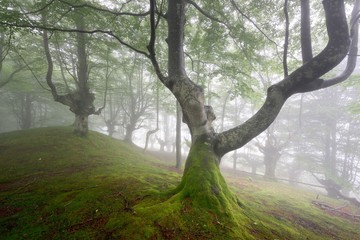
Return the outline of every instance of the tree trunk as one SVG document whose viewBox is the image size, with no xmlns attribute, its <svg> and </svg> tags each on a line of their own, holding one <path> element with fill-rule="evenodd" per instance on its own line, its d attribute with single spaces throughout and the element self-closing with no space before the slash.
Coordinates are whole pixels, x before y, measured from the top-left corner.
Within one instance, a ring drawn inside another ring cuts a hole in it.
<svg viewBox="0 0 360 240">
<path fill-rule="evenodd" d="M 82 136 L 86 136 L 88 133 L 88 115 L 84 114 L 76 114 L 75 116 L 74 129 L 74 133 L 77 135 Z"/>
<path fill-rule="evenodd" d="M 32 97 L 30 93 L 25 93 L 25 95 L 23 97 L 23 118 L 22 129 L 29 129 L 32 127 L 33 113 L 33 106 L 32 108 L 33 101 Z"/>
<path fill-rule="evenodd" d="M 213 149 L 213 137 L 206 134 L 205 135 L 199 136 L 192 145 L 187 159 L 182 180 L 179 186 L 175 189 L 176 197 L 180 198 L 180 200 L 187 200 L 191 201 L 192 206 L 207 209 L 219 215 L 232 215 L 231 208 L 237 205 L 241 205 L 237 198 L 229 189 L 222 175 L 221 175 L 219 166 L 220 160 Z"/>
<path fill-rule="evenodd" d="M 76 36 L 77 62 L 77 72 L 74 68 L 73 76 L 76 76 L 75 82 L 77 90 L 64 95 L 59 95 L 56 87 L 52 79 L 54 66 L 50 50 L 48 33 L 45 29 L 43 32 L 43 41 L 46 58 L 48 65 L 46 77 L 46 81 L 52 93 L 54 100 L 70 107 L 70 110 L 75 114 L 74 133 L 82 136 L 86 136 L 88 132 L 88 116 L 93 114 L 100 115 L 102 108 L 95 110 L 94 104 L 95 96 L 92 92 L 91 94 L 88 83 L 89 77 L 89 72 L 87 60 L 87 51 L 86 47 L 87 41 L 86 34 L 82 32 L 85 28 L 85 23 L 83 17 L 79 15 L 77 19 L 75 19 L 75 24 L 77 29 Z M 42 14 L 42 21 L 45 26 L 47 22 L 45 14 Z"/>
<path fill-rule="evenodd" d="M 264 160 L 265 166 L 265 170 L 264 177 L 267 179 L 272 180 L 276 180 L 276 176 L 275 173 L 277 161 L 280 159 L 274 156 L 267 156 Z"/>
<path fill-rule="evenodd" d="M 189 79 L 185 70 L 184 55 L 185 13 L 187 9 L 186 5 L 189 1 L 183 0 L 174 0 L 168 1 L 167 17 L 168 29 L 168 78 L 163 75 L 156 60 L 154 49 L 156 24 L 155 19 L 155 1 L 151 0 L 151 37 L 148 49 L 150 53 L 149 57 L 160 80 L 173 94 L 181 105 L 183 113 L 183 120 L 188 126 L 192 139 L 192 143 L 186 164 L 182 181 L 175 191 L 175 195 L 170 201 L 174 198 L 190 201 L 193 206 L 198 206 L 206 211 L 231 215 L 231 210 L 238 202 L 235 196 L 230 192 L 219 170 L 219 164 L 221 157 L 230 151 L 240 148 L 262 132 L 273 122 L 287 99 L 294 94 L 316 90 L 322 87 L 324 81 L 320 77 L 331 70 L 343 60 L 349 48 L 349 36 L 343 1 L 331 0 L 324 0 L 323 4 L 326 17 L 326 26 L 328 31 L 329 41 L 325 48 L 319 54 L 304 65 L 298 68 L 287 77 L 268 88 L 265 102 L 255 115 L 242 124 L 224 132 L 215 134 L 212 123 L 216 118 L 211 106 L 205 106 L 204 93 L 202 88 Z"/>
<path fill-rule="evenodd" d="M 264 156 L 265 172 L 264 177 L 271 180 L 276 180 L 275 172 L 276 168 L 276 165 L 279 160 L 281 156 L 279 149 L 282 149 L 278 146 L 274 146 L 277 144 L 275 140 L 275 136 L 268 136 L 264 149 Z"/>
<path fill-rule="evenodd" d="M 126 133 L 124 139 L 124 141 L 131 144 L 133 143 L 132 140 L 133 133 L 135 129 L 135 127 L 133 123 L 129 123 L 128 125 L 127 123 L 126 129 Z"/>
<path fill-rule="evenodd" d="M 181 169 L 182 163 L 181 143 L 181 107 L 179 103 L 177 101 L 176 106 L 176 167 L 177 169 Z"/>
<path fill-rule="evenodd" d="M 107 128 L 108 136 L 112 137 L 115 132 L 115 126 L 116 126 L 115 122 L 110 119 L 106 121 L 105 121 Z"/>
</svg>

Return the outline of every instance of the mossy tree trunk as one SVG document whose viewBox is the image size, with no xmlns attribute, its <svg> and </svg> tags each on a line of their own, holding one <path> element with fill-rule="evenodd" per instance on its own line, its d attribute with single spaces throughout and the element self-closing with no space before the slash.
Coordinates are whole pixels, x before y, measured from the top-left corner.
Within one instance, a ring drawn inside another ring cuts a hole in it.
<svg viewBox="0 0 360 240">
<path fill-rule="evenodd" d="M 191 147 L 186 163 L 182 180 L 178 187 L 175 190 L 175 196 L 180 198 L 180 200 L 189 200 L 193 206 L 207 209 L 212 212 L 221 215 L 231 216 L 232 207 L 240 204 L 235 195 L 231 192 L 219 169 L 220 158 L 214 151 L 214 136 L 212 135 L 204 134 L 198 137 Z"/>
<path fill-rule="evenodd" d="M 150 53 L 149 57 L 161 82 L 172 92 L 180 104 L 183 112 L 183 121 L 188 125 L 192 138 L 192 144 L 181 183 L 175 191 L 176 195 L 182 198 L 190 198 L 193 204 L 218 212 L 226 212 L 230 203 L 236 201 L 220 173 L 219 164 L 222 156 L 230 151 L 240 148 L 267 128 L 273 122 L 287 99 L 293 94 L 321 89 L 325 81 L 319 78 L 340 63 L 346 55 L 349 47 L 349 33 L 344 8 L 344 2 L 337 0 L 324 0 L 323 4 L 326 15 L 326 22 L 329 38 L 328 44 L 321 53 L 310 60 L 281 81 L 269 87 L 266 100 L 258 112 L 243 124 L 221 133 L 215 133 L 212 127 L 212 123 L 216 118 L 211 106 L 205 106 L 203 89 L 188 78 L 185 70 L 184 55 L 184 35 L 186 7 L 188 0 L 174 0 L 168 1 L 167 21 L 168 25 L 168 76 L 164 76 L 156 60 L 155 47 L 156 26 L 155 15 L 155 1 L 151 0 L 151 37 L 148 49 Z"/>
</svg>

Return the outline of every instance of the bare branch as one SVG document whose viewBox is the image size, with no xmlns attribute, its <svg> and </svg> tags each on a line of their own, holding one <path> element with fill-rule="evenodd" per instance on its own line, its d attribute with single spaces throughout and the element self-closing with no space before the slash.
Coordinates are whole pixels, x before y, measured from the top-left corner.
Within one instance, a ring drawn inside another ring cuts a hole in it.
<svg viewBox="0 0 360 240">
<path fill-rule="evenodd" d="M 156 32 L 156 24 L 157 26 L 155 19 L 155 7 L 156 9 L 155 3 L 156 5 L 155 0 L 150 0 L 150 27 L 151 25 L 150 34 L 150 38 L 149 43 L 147 47 L 149 54 L 143 54 L 150 59 L 157 75 L 161 82 L 166 86 L 167 86 L 167 78 L 162 72 L 156 58 L 155 48 Z"/>
<path fill-rule="evenodd" d="M 55 2 L 57 0 L 51 0 L 50 2 L 46 4 L 42 7 L 34 11 L 32 11 L 24 13 L 25 15 L 29 15 L 39 13 L 43 11 Z"/>
<path fill-rule="evenodd" d="M 117 16 L 129 16 L 140 17 L 144 17 L 150 14 L 150 12 L 149 11 L 142 13 L 121 12 L 111 10 L 99 7 L 87 3 L 81 4 L 73 4 L 64 0 L 57 0 L 59 2 L 70 7 L 69 11 L 72 11 L 73 9 L 88 8 L 99 12 L 103 12 L 111 14 Z M 40 8 L 36 10 L 23 13 L 26 15 L 30 15 L 40 13 L 52 5 L 56 0 L 51 0 L 51 1 Z M 122 4 L 124 5 L 132 1 L 127 1 L 129 2 Z"/>
<path fill-rule="evenodd" d="M 25 68 L 25 66 L 23 66 L 13 71 L 10 75 L 5 81 L 1 82 L 0 83 L 0 88 L 4 86 L 10 82 L 16 74 Z"/>
<path fill-rule="evenodd" d="M 193 6 L 202 14 L 206 17 L 214 21 L 224 25 L 228 27 L 228 24 L 223 21 L 222 21 L 217 18 L 213 16 L 212 16 L 201 8 L 198 4 L 191 0 L 187 0 L 187 3 L 191 4 Z"/>
<path fill-rule="evenodd" d="M 109 30 L 103 30 L 99 29 L 89 30 L 68 29 L 63 28 L 51 27 L 43 25 L 39 25 L 35 26 L 36 25 L 22 24 L 12 23 L 0 21 L 0 25 L 11 27 L 25 28 L 32 29 L 37 29 L 49 31 L 65 32 L 72 33 L 80 33 L 93 34 L 100 33 L 108 35 L 114 38 L 120 43 L 130 49 L 149 58 L 149 54 L 132 46 L 124 41 L 119 37 Z"/>
<path fill-rule="evenodd" d="M 289 22 L 288 5 L 288 0 L 285 0 L 284 5 L 284 13 L 286 22 L 285 25 L 285 33 L 284 48 L 283 57 L 283 61 L 284 77 L 287 77 L 288 75 L 288 67 L 287 60 L 289 41 L 289 27 L 290 23 Z"/>
<path fill-rule="evenodd" d="M 26 67 L 27 67 L 40 86 L 45 90 L 48 91 L 52 91 L 44 86 L 36 75 L 32 68 L 30 66 L 22 56 L 21 54 L 17 52 L 17 53 L 24 63 L 25 65 L 19 69 L 17 70 L 20 70 Z"/>
<path fill-rule="evenodd" d="M 105 77 L 106 75 L 105 90 L 103 104 L 103 106 L 98 109 L 94 114 L 96 115 L 100 115 L 102 110 L 105 108 L 106 104 L 107 95 L 108 89 L 108 84 L 110 76 L 112 72 L 113 71 L 109 71 L 109 53 L 107 54 L 106 65 L 106 72 Z"/>
<path fill-rule="evenodd" d="M 51 90 L 54 100 L 58 99 L 59 95 L 58 94 L 55 86 L 52 81 L 53 67 L 53 63 L 52 58 L 50 52 L 48 34 L 46 30 L 44 30 L 42 35 L 43 39 L 44 49 L 48 66 L 46 77 L 46 81 Z"/>
<path fill-rule="evenodd" d="M 231 0 L 231 2 L 235 9 L 245 18 L 250 22 L 251 22 L 254 27 L 258 30 L 259 30 L 262 35 L 272 43 L 276 46 L 278 47 L 278 44 L 267 36 L 267 35 L 254 21 L 243 12 L 241 10 L 237 4 L 236 4 L 234 0 Z"/>
<path fill-rule="evenodd" d="M 82 4 L 73 4 L 63 0 L 57 0 L 60 2 L 64 4 L 69 6 L 74 9 L 77 8 L 87 8 L 98 11 L 103 12 L 109 13 L 118 16 L 126 16 L 143 17 L 148 16 L 150 13 L 150 11 L 149 11 L 142 13 L 121 12 L 113 11 L 111 10 L 98 7 L 86 3 Z"/>
</svg>

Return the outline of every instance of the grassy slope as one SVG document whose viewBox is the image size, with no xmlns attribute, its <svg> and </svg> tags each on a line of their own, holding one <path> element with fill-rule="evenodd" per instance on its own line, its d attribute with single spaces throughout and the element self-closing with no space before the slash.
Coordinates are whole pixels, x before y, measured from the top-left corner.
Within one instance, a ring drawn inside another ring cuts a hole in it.
<svg viewBox="0 0 360 240">
<path fill-rule="evenodd" d="M 57 127 L 13 132 L 0 135 L 0 239 L 225 239 L 230 237 L 238 239 L 358 239 L 360 232 L 360 223 L 324 212 L 310 203 L 316 198 L 316 194 L 297 190 L 279 183 L 268 183 L 241 178 L 228 177 L 228 181 L 245 207 L 234 214 L 239 225 L 238 229 L 229 229 L 225 223 L 218 221 L 217 217 L 192 207 L 190 202 L 180 203 L 168 201 L 166 193 L 179 183 L 181 176 L 159 161 L 143 154 L 135 148 L 97 133 L 91 132 L 88 138 L 73 137 L 71 128 Z M 338 207 L 344 203 L 329 200 L 321 195 L 320 200 L 329 202 Z"/>
</svg>

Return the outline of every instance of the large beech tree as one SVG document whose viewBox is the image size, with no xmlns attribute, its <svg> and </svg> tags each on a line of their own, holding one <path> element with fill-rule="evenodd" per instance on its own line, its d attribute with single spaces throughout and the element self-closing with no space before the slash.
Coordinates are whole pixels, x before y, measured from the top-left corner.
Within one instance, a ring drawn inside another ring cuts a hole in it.
<svg viewBox="0 0 360 240">
<path fill-rule="evenodd" d="M 343 60 L 348 52 L 350 41 L 348 26 L 344 6 L 344 1 L 338 0 L 324 0 L 323 4 L 326 20 L 326 26 L 329 40 L 325 48 L 317 55 L 291 73 L 287 77 L 268 88 L 265 102 L 255 115 L 242 124 L 224 132 L 216 133 L 212 126 L 215 116 L 212 107 L 205 105 L 203 89 L 192 81 L 188 76 L 185 69 L 184 52 L 184 29 L 187 4 L 187 0 L 173 0 L 168 2 L 167 22 L 168 26 L 168 76 L 163 75 L 156 61 L 154 47 L 151 41 L 149 46 L 150 56 L 160 80 L 174 95 L 182 106 L 184 122 L 189 126 L 192 138 L 192 144 L 185 168 L 182 180 L 175 192 L 180 198 L 191 198 L 193 203 L 204 206 L 210 206 L 221 211 L 226 211 L 228 203 L 235 201 L 220 173 L 219 164 L 223 155 L 233 150 L 240 148 L 267 128 L 275 119 L 286 100 L 294 94 L 312 91 L 330 86 L 325 80 L 321 79 L 323 75 L 331 70 Z M 151 6 L 152 38 L 155 38 L 155 0 L 150 0 Z"/>
</svg>

